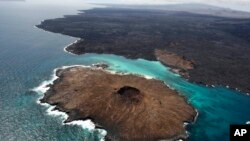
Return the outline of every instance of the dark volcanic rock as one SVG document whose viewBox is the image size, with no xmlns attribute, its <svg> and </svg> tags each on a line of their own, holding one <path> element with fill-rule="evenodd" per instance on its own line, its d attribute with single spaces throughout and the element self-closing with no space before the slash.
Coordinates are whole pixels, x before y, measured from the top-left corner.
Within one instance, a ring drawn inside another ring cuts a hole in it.
<svg viewBox="0 0 250 141">
<path fill-rule="evenodd" d="M 195 68 L 183 71 L 183 69 L 173 71 L 179 72 L 183 75 L 189 76 L 190 81 L 199 82 L 211 85 L 228 85 L 234 88 L 238 88 L 246 92 L 250 92 L 250 41 L 250 19 L 238 19 L 217 17 L 205 15 L 192 14 L 183 12 L 178 12 L 159 10 L 144 10 L 109 8 L 98 8 L 100 9 L 89 10 L 77 15 L 66 16 L 63 18 L 43 21 L 38 27 L 52 32 L 59 33 L 81 38 L 81 40 L 66 49 L 74 54 L 93 53 L 101 53 L 121 55 L 130 58 L 142 58 L 150 60 L 157 60 L 157 56 L 155 56 L 155 50 L 158 49 L 173 53 L 178 56 L 187 58 L 183 60 L 191 60 L 195 62 Z M 170 65 L 165 63 L 163 64 Z"/>
</svg>

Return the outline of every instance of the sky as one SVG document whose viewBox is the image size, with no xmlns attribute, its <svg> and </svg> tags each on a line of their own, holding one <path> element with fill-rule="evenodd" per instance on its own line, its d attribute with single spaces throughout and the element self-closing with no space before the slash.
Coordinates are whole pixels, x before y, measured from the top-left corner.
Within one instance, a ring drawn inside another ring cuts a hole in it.
<svg viewBox="0 0 250 141">
<path fill-rule="evenodd" d="M 212 5 L 217 6 L 234 9 L 248 11 L 250 11 L 250 0 L 84 0 L 86 1 L 96 3 L 112 3 L 129 4 L 167 4 L 184 3 L 197 3 L 208 4 Z"/>
<path fill-rule="evenodd" d="M 75 3 L 79 2 L 92 3 L 103 3 L 124 4 L 169 4 L 188 3 L 197 3 L 206 4 L 223 7 L 225 8 L 229 8 L 237 10 L 246 11 L 250 12 L 250 0 L 22 0 L 25 1 L 32 2 L 40 4 L 43 3 L 51 4 L 72 5 Z M 15 0 L 0 0 L 1 1 L 17 1 Z"/>
</svg>

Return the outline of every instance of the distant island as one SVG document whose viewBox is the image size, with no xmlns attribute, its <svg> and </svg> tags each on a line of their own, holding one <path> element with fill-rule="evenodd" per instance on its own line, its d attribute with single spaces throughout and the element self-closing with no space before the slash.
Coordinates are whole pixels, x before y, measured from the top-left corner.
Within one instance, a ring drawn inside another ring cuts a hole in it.
<svg viewBox="0 0 250 141">
<path fill-rule="evenodd" d="M 161 81 L 153 79 L 148 79 L 133 75 L 128 75 L 112 74 L 99 67 L 106 66 L 104 65 L 98 65 L 97 68 L 74 67 L 56 70 L 56 75 L 59 77 L 49 89 L 41 100 L 41 102 L 45 102 L 56 106 L 56 108 L 67 113 L 70 117 L 64 122 L 69 122 L 75 120 L 82 120 L 91 119 L 96 124 L 97 128 L 103 128 L 108 131 L 107 140 L 120 141 L 143 141 L 168 140 L 185 139 L 188 137 L 184 127 L 185 122 L 189 123 L 194 121 L 196 114 L 197 114 L 193 107 L 186 102 L 185 98 L 181 96 L 175 91 L 170 89 Z"/>
<path fill-rule="evenodd" d="M 77 42 L 66 48 L 66 50 L 75 54 L 94 53 L 101 53 L 121 55 L 133 59 L 141 58 L 149 60 L 158 60 L 167 66 L 171 67 L 173 72 L 177 73 L 193 82 L 209 85 L 221 85 L 240 90 L 250 93 L 250 78 L 249 74 L 250 70 L 250 19 L 245 19 L 240 17 L 236 18 L 234 17 L 240 14 L 232 11 L 230 15 L 226 13 L 228 9 L 223 11 L 220 16 L 215 16 L 216 12 L 211 15 L 196 14 L 183 11 L 166 11 L 163 7 L 156 9 L 128 7 L 122 8 L 111 7 L 105 8 L 98 8 L 85 11 L 77 15 L 68 15 L 62 18 L 52 19 L 43 21 L 38 27 L 51 32 L 60 33 L 71 36 L 81 38 Z M 227 18 L 220 17 L 226 14 Z M 247 17 L 248 12 L 243 14 Z M 233 18 L 229 17 L 234 13 Z"/>
</svg>

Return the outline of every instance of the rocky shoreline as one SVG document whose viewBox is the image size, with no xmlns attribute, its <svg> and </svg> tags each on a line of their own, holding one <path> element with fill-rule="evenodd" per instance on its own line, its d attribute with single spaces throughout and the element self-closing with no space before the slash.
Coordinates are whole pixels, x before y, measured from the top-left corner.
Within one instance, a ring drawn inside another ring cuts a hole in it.
<svg viewBox="0 0 250 141">
<path fill-rule="evenodd" d="M 155 55 L 158 61 L 159 61 L 165 65 L 171 68 L 171 71 L 178 74 L 187 79 L 190 77 L 188 71 L 194 69 L 195 65 L 194 61 L 189 60 L 184 57 L 185 56 L 180 56 L 174 53 L 168 52 L 164 50 L 155 49 Z"/>
<path fill-rule="evenodd" d="M 46 20 L 36 27 L 49 31 L 63 34 L 79 38 L 79 40 L 65 49 L 67 51 L 78 55 L 86 53 L 114 54 L 123 56 L 132 59 L 136 59 L 141 58 L 149 60 L 159 60 L 165 65 L 170 66 L 173 72 L 178 73 L 185 78 L 193 82 L 211 86 L 212 85 L 221 85 L 240 90 L 245 93 L 249 93 L 250 89 L 249 85 L 250 81 L 248 73 L 250 71 L 249 56 L 250 52 L 248 34 L 250 29 L 237 29 L 237 27 L 248 27 L 249 19 L 240 19 L 217 17 L 207 15 L 205 16 L 177 11 L 173 12 L 161 10 L 126 9 L 108 8 L 99 8 L 86 11 L 77 15 L 72 15 L 61 18 L 50 20 Z M 168 56 L 175 62 L 179 60 L 186 65 L 180 68 L 180 64 L 174 65 L 161 59 L 154 53 L 158 50 L 170 53 L 175 55 Z M 188 66 L 190 68 L 184 68 Z"/>
<path fill-rule="evenodd" d="M 134 141 L 167 139 L 168 140 L 175 140 L 180 138 L 185 139 L 188 137 L 185 130 L 184 122 L 192 122 L 195 120 L 196 112 L 193 107 L 187 104 L 185 98 L 181 96 L 176 92 L 170 89 L 160 81 L 152 79 L 149 80 L 141 77 L 130 75 L 125 75 L 111 74 L 103 70 L 103 68 L 97 67 L 91 68 L 74 67 L 70 68 L 62 69 L 56 71 L 57 78 L 41 100 L 41 102 L 55 105 L 57 110 L 65 112 L 69 115 L 67 120 L 64 122 L 70 122 L 74 120 L 83 120 L 90 119 L 100 128 L 107 130 L 108 133 L 107 140 Z"/>
</svg>

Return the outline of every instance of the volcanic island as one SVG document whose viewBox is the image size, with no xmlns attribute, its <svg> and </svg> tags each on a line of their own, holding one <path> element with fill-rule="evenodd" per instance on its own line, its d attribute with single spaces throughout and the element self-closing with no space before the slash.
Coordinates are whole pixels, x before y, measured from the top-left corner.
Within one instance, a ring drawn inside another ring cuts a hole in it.
<svg viewBox="0 0 250 141">
<path fill-rule="evenodd" d="M 186 99 L 175 91 L 170 89 L 161 81 L 154 79 L 147 79 L 143 77 L 134 75 L 124 75 L 111 73 L 102 68 L 92 67 L 85 67 L 76 66 L 64 69 L 59 69 L 55 72 L 58 77 L 50 87 L 41 100 L 41 102 L 45 102 L 56 106 L 55 109 L 65 112 L 69 115 L 68 119 L 64 122 L 70 122 L 74 120 L 82 120 L 91 119 L 95 124 L 97 128 L 105 129 L 108 133 L 107 140 L 118 141 L 143 141 L 168 140 L 187 139 L 187 134 L 185 128 L 185 123 L 190 123 L 194 121 L 197 113 L 193 107 L 187 103 Z"/>
</svg>

